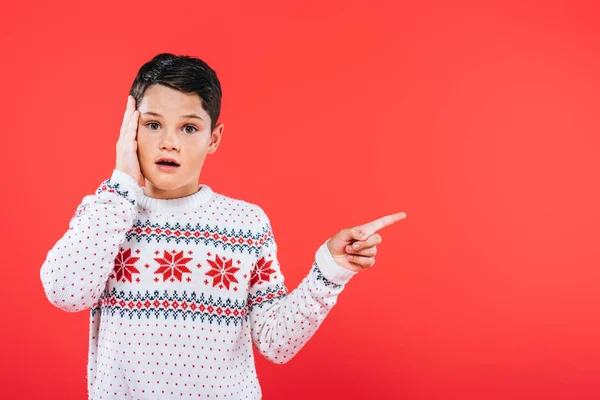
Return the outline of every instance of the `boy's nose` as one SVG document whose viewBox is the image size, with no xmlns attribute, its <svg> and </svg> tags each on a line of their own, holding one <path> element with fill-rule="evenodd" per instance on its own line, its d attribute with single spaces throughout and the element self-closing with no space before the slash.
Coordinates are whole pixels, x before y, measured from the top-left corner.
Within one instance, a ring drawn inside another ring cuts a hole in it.
<svg viewBox="0 0 600 400">
<path fill-rule="evenodd" d="M 179 141 L 177 137 L 176 133 L 167 131 L 162 137 L 161 148 L 179 150 Z"/>
</svg>

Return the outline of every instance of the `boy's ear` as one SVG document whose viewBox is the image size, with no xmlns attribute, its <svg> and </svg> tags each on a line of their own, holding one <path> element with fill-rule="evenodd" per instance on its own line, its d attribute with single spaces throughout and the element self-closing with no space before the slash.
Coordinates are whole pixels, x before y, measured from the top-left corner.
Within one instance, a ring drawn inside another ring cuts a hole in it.
<svg viewBox="0 0 600 400">
<path fill-rule="evenodd" d="M 218 123 L 213 130 L 211 134 L 211 143 L 208 150 L 208 154 L 211 154 L 215 152 L 221 140 L 224 128 L 224 124 L 222 123 Z"/>
</svg>

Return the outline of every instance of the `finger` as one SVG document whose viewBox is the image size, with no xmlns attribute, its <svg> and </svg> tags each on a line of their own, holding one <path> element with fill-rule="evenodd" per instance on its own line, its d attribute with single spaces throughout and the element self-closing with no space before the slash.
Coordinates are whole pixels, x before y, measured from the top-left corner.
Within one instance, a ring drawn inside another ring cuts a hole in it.
<svg viewBox="0 0 600 400">
<path fill-rule="evenodd" d="M 359 227 L 359 230 L 367 237 L 373 234 L 377 231 L 385 227 L 393 224 L 397 222 L 406 218 L 406 214 L 403 212 L 394 214 L 388 215 L 363 225 Z"/>
<path fill-rule="evenodd" d="M 135 101 L 133 97 L 132 96 L 128 96 L 127 100 L 127 104 L 123 119 L 122 124 L 120 131 L 120 137 L 124 137 L 132 115 L 135 110 Z"/>
<path fill-rule="evenodd" d="M 351 243 L 354 241 L 365 240 L 368 236 L 362 228 L 357 226 L 352 228 L 342 229 L 336 237 L 339 237 L 340 240 L 345 243 Z"/>
<path fill-rule="evenodd" d="M 138 124 L 139 112 L 138 110 L 135 110 L 131 118 L 128 126 L 126 131 L 125 138 L 126 141 L 134 141 L 136 140 Z"/>
<path fill-rule="evenodd" d="M 359 266 L 364 269 L 372 267 L 375 263 L 375 259 L 372 257 L 368 257 L 353 255 L 348 255 L 347 257 L 350 262 Z"/>
<path fill-rule="evenodd" d="M 383 238 L 377 233 L 370 236 L 366 240 L 362 241 L 356 241 L 350 245 L 346 246 L 346 251 L 349 253 L 357 251 L 363 249 L 369 248 L 381 243 Z"/>
<path fill-rule="evenodd" d="M 354 250 L 351 246 L 347 246 L 346 250 L 347 254 L 364 256 L 367 257 L 374 257 L 377 253 L 377 247 L 375 246 L 370 247 L 361 249 L 359 250 Z"/>
<path fill-rule="evenodd" d="M 127 103 L 123 118 L 123 119 L 120 131 L 120 138 L 124 137 L 132 115 L 133 115 L 133 111 L 135 110 L 135 107 L 132 107 L 132 102 L 134 101 L 132 96 L 128 96 L 127 99 Z"/>
</svg>

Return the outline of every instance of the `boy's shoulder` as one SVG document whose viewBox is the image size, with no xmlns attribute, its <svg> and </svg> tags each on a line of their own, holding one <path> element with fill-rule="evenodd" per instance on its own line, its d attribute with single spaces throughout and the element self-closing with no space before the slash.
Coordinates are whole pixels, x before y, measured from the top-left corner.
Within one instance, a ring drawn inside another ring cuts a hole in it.
<svg viewBox="0 0 600 400">
<path fill-rule="evenodd" d="M 213 191 L 213 203 L 217 207 L 227 210 L 231 214 L 244 219 L 251 219 L 261 221 L 267 217 L 263 209 L 257 204 L 246 200 L 223 194 L 222 193 Z"/>
</svg>

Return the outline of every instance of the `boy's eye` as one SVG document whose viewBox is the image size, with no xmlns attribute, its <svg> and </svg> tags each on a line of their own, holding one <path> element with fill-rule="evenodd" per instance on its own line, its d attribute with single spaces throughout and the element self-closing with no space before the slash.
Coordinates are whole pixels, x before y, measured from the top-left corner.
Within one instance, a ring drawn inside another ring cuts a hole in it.
<svg viewBox="0 0 600 400">
<path fill-rule="evenodd" d="M 194 133 L 199 130 L 198 129 L 192 125 L 187 125 L 184 127 L 184 131 L 185 129 L 186 133 L 190 133 L 190 134 Z M 190 128 L 193 130 L 188 130 L 188 128 Z"/>
<path fill-rule="evenodd" d="M 184 127 L 184 131 L 189 134 L 192 134 L 198 131 L 198 130 L 195 126 L 191 125 L 187 125 Z M 146 127 L 151 130 L 156 130 L 160 128 L 160 124 L 156 122 L 150 122 L 146 124 Z"/>
</svg>

